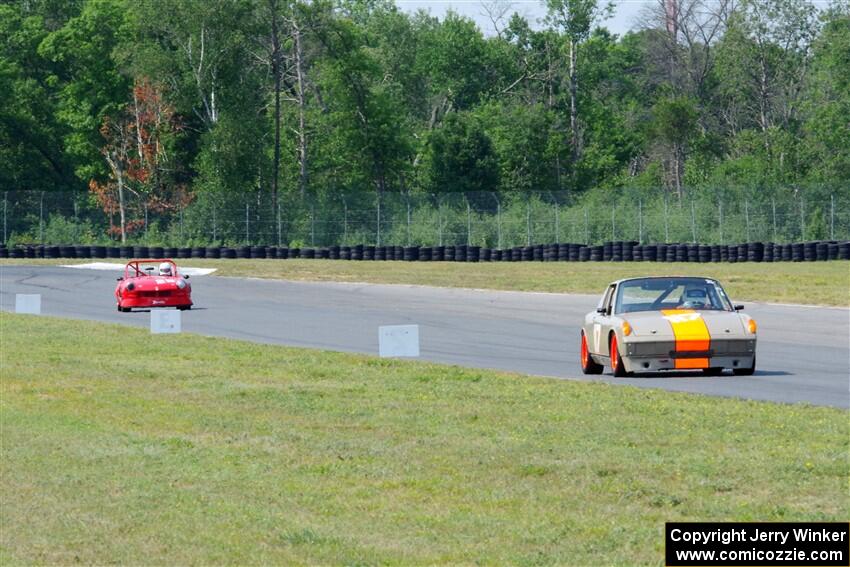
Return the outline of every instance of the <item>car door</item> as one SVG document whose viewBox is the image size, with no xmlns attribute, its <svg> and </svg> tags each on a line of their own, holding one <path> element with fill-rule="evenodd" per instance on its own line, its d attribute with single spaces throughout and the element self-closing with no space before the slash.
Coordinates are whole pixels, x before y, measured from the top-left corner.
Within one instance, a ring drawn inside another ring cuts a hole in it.
<svg viewBox="0 0 850 567">
<path fill-rule="evenodd" d="M 616 289 L 616 284 L 611 284 L 606 291 L 601 301 L 593 318 L 593 325 L 591 342 L 592 346 L 591 352 L 601 355 L 608 356 L 608 352 L 609 348 L 607 338 L 612 325 L 611 320 L 613 312 L 613 305 Z M 602 312 L 598 312 L 601 307 Z"/>
</svg>

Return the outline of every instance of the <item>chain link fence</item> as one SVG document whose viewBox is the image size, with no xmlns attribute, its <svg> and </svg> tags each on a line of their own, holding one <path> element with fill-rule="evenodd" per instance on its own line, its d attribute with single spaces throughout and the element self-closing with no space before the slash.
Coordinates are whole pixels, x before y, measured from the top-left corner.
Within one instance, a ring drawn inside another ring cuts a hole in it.
<svg viewBox="0 0 850 567">
<path fill-rule="evenodd" d="M 254 192 L 242 195 L 200 195 L 182 211 L 155 212 L 139 202 L 131 202 L 127 207 L 128 243 L 171 246 L 214 245 L 267 245 L 313 247 L 354 244 L 412 246 L 466 245 L 499 248 L 557 242 L 596 244 L 606 241 L 632 240 L 641 244 L 671 242 L 713 244 L 760 241 L 777 243 L 823 239 L 850 240 L 850 189 L 821 186 L 767 191 L 692 190 L 681 199 L 658 190 L 612 190 L 605 203 L 589 198 L 575 203 L 567 193 L 547 192 L 509 193 L 486 192 L 421 194 L 375 193 L 341 194 L 311 197 L 285 196 L 275 206 L 267 192 Z M 8 244 L 113 244 L 121 239 L 117 213 L 105 214 L 91 195 L 29 191 L 2 192 L 2 240 Z"/>
</svg>

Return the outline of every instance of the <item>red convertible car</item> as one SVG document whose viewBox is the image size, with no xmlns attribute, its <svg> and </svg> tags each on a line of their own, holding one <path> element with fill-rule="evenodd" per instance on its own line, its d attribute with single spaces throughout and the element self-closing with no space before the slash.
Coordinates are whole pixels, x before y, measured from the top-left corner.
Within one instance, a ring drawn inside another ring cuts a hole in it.
<svg viewBox="0 0 850 567">
<path fill-rule="evenodd" d="M 181 276 L 178 272 L 176 264 L 170 259 L 132 260 L 126 264 L 124 276 L 119 279 L 115 291 L 118 311 L 127 312 L 134 308 L 175 307 L 181 310 L 189 310 L 193 304 L 191 300 L 191 286 L 187 280 L 189 276 Z"/>
</svg>

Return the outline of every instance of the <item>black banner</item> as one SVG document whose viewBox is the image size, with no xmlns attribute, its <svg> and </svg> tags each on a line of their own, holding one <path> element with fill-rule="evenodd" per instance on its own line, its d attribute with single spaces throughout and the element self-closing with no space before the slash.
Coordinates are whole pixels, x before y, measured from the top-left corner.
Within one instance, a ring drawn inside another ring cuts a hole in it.
<svg viewBox="0 0 850 567">
<path fill-rule="evenodd" d="M 728 566 L 825 566 L 845 567 L 850 565 L 850 523 L 787 522 L 765 523 L 666 523 L 665 536 L 665 564 L 671 567 Z"/>
</svg>

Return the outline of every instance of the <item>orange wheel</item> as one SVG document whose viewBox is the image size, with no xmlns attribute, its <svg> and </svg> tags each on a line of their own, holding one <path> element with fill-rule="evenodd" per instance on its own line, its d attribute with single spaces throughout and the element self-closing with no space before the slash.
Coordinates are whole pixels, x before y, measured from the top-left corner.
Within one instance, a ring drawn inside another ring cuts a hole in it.
<svg viewBox="0 0 850 567">
<path fill-rule="evenodd" d="M 601 374 L 603 371 L 603 366 L 594 361 L 589 352 L 586 336 L 583 331 L 581 334 L 581 367 L 583 374 Z"/>
<path fill-rule="evenodd" d="M 610 347 L 610 357 L 612 370 L 615 377 L 624 377 L 628 375 L 618 350 L 618 343 L 616 335 L 615 333 L 611 338 Z"/>
</svg>

